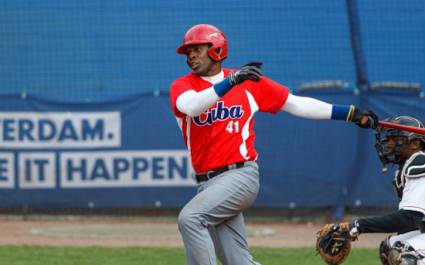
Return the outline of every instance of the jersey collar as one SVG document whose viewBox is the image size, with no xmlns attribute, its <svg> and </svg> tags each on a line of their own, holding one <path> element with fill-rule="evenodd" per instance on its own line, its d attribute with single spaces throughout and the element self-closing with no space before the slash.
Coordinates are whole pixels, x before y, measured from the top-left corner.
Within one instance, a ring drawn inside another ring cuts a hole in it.
<svg viewBox="0 0 425 265">
<path fill-rule="evenodd" d="M 224 78 L 224 72 L 222 69 L 218 74 L 211 76 L 201 76 L 199 77 L 206 81 L 214 85 L 215 84 L 223 80 Z"/>
</svg>

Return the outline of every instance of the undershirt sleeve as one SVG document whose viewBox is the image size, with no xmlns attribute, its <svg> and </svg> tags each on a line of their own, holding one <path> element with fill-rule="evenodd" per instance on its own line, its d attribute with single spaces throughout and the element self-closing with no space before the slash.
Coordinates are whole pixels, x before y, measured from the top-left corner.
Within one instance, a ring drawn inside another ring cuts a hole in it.
<svg viewBox="0 0 425 265">
<path fill-rule="evenodd" d="M 421 221 L 423 217 L 422 213 L 416 211 L 402 210 L 386 215 L 377 217 L 364 218 L 357 220 L 358 224 L 358 228 L 360 233 L 400 233 L 404 233 L 410 231 L 417 230 Z"/>
<path fill-rule="evenodd" d="M 205 111 L 215 103 L 219 98 L 215 91 L 213 87 L 211 87 L 197 93 L 195 90 L 189 90 L 183 93 L 177 97 L 176 104 L 177 109 L 181 112 L 191 117 L 195 117 L 199 115 Z"/>
<path fill-rule="evenodd" d="M 289 94 L 285 104 L 283 105 L 282 110 L 291 114 L 298 117 L 310 119 L 331 119 L 332 109 L 332 104 L 327 103 L 313 98 L 307 97 L 296 96 L 292 94 Z"/>
</svg>

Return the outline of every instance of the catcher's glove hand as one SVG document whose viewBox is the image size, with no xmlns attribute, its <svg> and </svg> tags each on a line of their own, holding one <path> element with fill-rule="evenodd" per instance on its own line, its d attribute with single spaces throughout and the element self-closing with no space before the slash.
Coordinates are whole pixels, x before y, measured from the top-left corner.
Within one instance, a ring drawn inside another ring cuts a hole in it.
<svg viewBox="0 0 425 265">
<path fill-rule="evenodd" d="M 316 248 L 317 252 L 327 264 L 332 265 L 337 265 L 342 263 L 348 256 L 350 252 L 351 248 L 351 241 L 357 240 L 357 234 L 350 234 L 351 227 L 349 223 L 341 223 L 339 224 L 326 224 L 317 234 Z"/>
</svg>

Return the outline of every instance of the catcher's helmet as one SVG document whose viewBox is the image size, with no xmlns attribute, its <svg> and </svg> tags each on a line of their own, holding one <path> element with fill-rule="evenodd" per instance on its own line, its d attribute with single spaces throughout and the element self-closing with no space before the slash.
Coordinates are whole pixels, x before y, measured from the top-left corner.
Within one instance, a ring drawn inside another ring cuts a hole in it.
<svg viewBox="0 0 425 265">
<path fill-rule="evenodd" d="M 425 148 L 425 136 L 412 132 L 405 131 L 397 129 L 378 126 L 375 136 L 376 136 L 376 142 L 375 146 L 377 150 L 379 157 L 384 165 L 390 163 L 399 164 L 403 162 L 401 156 L 404 146 L 409 142 L 414 139 L 418 139 L 422 141 L 422 147 Z M 417 119 L 411 116 L 394 116 L 385 120 L 385 121 L 393 123 L 415 127 L 420 128 L 424 128 L 423 123 Z M 405 137 L 405 140 L 404 144 L 398 144 L 392 145 L 388 144 L 388 137 Z"/>
<path fill-rule="evenodd" d="M 210 44 L 211 46 L 208 51 L 209 57 L 215 61 L 221 61 L 227 58 L 227 40 L 222 31 L 212 25 L 206 24 L 198 24 L 189 29 L 186 33 L 184 37 L 182 45 L 177 49 L 177 54 L 184 54 L 186 49 L 188 45 L 205 44 Z"/>
</svg>

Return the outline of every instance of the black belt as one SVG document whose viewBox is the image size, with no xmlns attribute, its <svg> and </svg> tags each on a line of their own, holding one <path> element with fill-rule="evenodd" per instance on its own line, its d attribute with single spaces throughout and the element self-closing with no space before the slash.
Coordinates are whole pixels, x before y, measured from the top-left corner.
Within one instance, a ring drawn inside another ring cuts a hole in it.
<svg viewBox="0 0 425 265">
<path fill-rule="evenodd" d="M 206 181 L 212 178 L 229 170 L 234 169 L 241 168 L 244 166 L 244 162 L 237 162 L 237 163 L 229 165 L 223 167 L 208 171 L 205 173 L 196 174 L 195 176 L 198 183 L 201 182 Z"/>
</svg>

